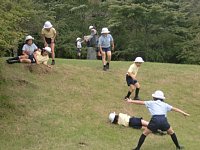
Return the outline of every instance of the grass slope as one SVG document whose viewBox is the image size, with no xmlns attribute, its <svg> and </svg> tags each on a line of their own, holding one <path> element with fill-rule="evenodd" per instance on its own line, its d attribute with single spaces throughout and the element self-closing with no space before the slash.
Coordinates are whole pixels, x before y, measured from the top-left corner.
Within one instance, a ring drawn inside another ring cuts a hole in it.
<svg viewBox="0 0 200 150">
<path fill-rule="evenodd" d="M 108 121 L 108 114 L 113 111 L 127 113 L 131 115 L 142 116 L 146 121 L 150 119 L 149 113 L 144 106 L 131 105 L 126 103 L 122 100 L 128 90 L 125 80 L 125 74 L 131 62 L 112 62 L 110 71 L 106 72 L 102 71 L 101 61 L 73 60 L 57 59 L 55 67 L 51 69 L 41 66 L 32 66 L 25 64 L 17 64 L 9 65 L 4 62 L 4 59 L 0 59 L 0 149 L 3 150 L 91 150 L 125 150 L 130 149 L 137 144 L 138 139 L 142 132 L 139 130 L 112 125 Z M 191 114 L 191 117 L 186 118 L 179 114 L 174 112 L 168 113 L 168 119 L 175 131 L 181 144 L 185 146 L 187 150 L 199 150 L 200 145 L 199 141 L 200 137 L 199 133 L 200 127 L 200 105 L 199 101 L 200 93 L 200 66 L 151 63 L 148 62 L 143 64 L 138 73 L 138 78 L 142 86 L 140 96 L 145 99 L 151 99 L 151 95 L 155 90 L 160 89 L 164 91 L 167 98 L 166 101 L 172 105 L 180 108 Z M 164 136 L 150 135 L 146 140 L 142 148 L 145 150 L 173 150 L 175 148 L 169 136 Z"/>
</svg>

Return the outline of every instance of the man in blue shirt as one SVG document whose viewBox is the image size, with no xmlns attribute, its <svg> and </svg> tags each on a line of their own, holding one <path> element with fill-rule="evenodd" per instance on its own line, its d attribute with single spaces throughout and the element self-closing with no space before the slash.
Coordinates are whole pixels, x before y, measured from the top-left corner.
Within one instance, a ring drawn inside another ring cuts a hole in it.
<svg viewBox="0 0 200 150">
<path fill-rule="evenodd" d="M 172 128 L 169 124 L 167 120 L 167 112 L 169 111 L 173 111 L 178 112 L 184 115 L 185 116 L 189 116 L 189 114 L 188 114 L 183 111 L 168 104 L 164 102 L 165 97 L 163 92 L 159 90 L 158 90 L 154 93 L 152 94 L 153 100 L 147 101 L 140 101 L 128 99 L 127 102 L 136 104 L 145 105 L 151 114 L 152 117 L 147 127 L 144 131 L 139 140 L 137 147 L 133 150 L 140 150 L 140 148 L 142 145 L 146 137 L 147 136 L 151 133 L 154 132 L 159 129 L 163 131 L 167 131 L 167 132 L 171 137 L 177 149 L 183 149 L 183 147 L 179 145 L 176 135 Z"/>
<path fill-rule="evenodd" d="M 111 60 L 111 47 L 112 45 L 112 50 L 114 50 L 114 42 L 113 38 L 111 34 L 108 34 L 111 32 L 107 29 L 109 28 L 102 28 L 101 34 L 102 34 L 99 39 L 99 48 L 102 55 L 103 69 L 105 72 L 108 68 L 109 70 L 109 64 Z M 107 56 L 107 63 L 106 60 L 106 54 Z"/>
</svg>

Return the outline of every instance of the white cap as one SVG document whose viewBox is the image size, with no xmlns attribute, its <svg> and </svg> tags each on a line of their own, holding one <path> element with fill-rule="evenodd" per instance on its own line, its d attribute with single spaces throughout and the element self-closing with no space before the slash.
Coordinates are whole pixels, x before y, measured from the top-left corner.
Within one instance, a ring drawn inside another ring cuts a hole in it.
<svg viewBox="0 0 200 150">
<path fill-rule="evenodd" d="M 143 57 L 136 57 L 135 61 L 133 62 L 140 62 L 141 63 L 145 61 L 141 58 Z"/>
<path fill-rule="evenodd" d="M 50 21 L 46 21 L 43 27 L 44 28 L 51 28 L 53 26 Z"/>
<path fill-rule="evenodd" d="M 46 51 L 50 53 L 51 53 L 51 48 L 50 47 L 46 47 L 42 49 Z"/>
<path fill-rule="evenodd" d="M 162 91 L 159 90 L 155 91 L 152 95 L 152 97 L 159 98 L 164 100 L 165 99 L 164 94 Z"/>
<path fill-rule="evenodd" d="M 102 33 L 109 33 L 111 32 L 107 29 L 109 28 L 102 28 L 101 34 Z"/>
<path fill-rule="evenodd" d="M 93 26 L 89 26 L 89 29 L 93 29 L 95 27 Z"/>
<path fill-rule="evenodd" d="M 34 39 L 31 35 L 27 35 L 29 36 L 26 36 L 25 41 L 29 40 L 33 40 Z"/>
<path fill-rule="evenodd" d="M 109 119 L 111 122 L 112 124 L 115 118 L 116 113 L 114 112 L 109 114 Z"/>
<path fill-rule="evenodd" d="M 82 39 L 79 37 L 75 40 L 78 41 Z"/>
</svg>

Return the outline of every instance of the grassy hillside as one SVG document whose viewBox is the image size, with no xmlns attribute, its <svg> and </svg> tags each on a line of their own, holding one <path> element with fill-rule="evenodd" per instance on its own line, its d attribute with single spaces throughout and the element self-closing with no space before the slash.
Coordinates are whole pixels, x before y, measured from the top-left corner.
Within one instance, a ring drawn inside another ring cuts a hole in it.
<svg viewBox="0 0 200 150">
<path fill-rule="evenodd" d="M 138 130 L 123 127 L 110 124 L 108 120 L 108 114 L 113 111 L 127 113 L 131 115 L 141 116 L 148 121 L 150 118 L 149 113 L 144 106 L 139 106 L 128 104 L 122 100 L 128 90 L 125 80 L 125 74 L 129 66 L 133 62 L 112 62 L 110 71 L 106 72 L 102 71 L 102 66 L 100 61 L 75 60 L 57 59 L 55 67 L 51 69 L 41 66 L 32 66 L 25 64 L 17 64 L 9 65 L 4 62 L 4 59 L 0 59 L 0 149 L 3 150 L 91 150 L 127 150 L 132 148 L 137 142 L 142 132 Z M 186 118 L 179 114 L 174 112 L 168 113 L 168 119 L 175 131 L 181 144 L 185 146 L 187 150 L 199 150 L 200 110 L 200 104 L 199 100 L 200 94 L 200 66 L 151 63 L 148 62 L 143 64 L 138 73 L 138 78 L 142 86 L 140 96 L 145 99 L 151 99 L 151 95 L 155 90 L 160 89 L 164 91 L 167 98 L 166 101 L 172 105 L 182 109 L 191 114 L 191 117 Z M 146 140 L 142 148 L 145 150 L 173 150 L 175 147 L 169 136 L 150 135 Z"/>
</svg>

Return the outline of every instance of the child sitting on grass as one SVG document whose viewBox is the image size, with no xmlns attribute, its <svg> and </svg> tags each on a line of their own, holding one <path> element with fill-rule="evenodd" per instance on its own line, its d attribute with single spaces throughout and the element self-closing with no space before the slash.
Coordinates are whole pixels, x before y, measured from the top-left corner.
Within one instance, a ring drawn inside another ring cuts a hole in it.
<svg viewBox="0 0 200 150">
<path fill-rule="evenodd" d="M 33 58 L 31 58 L 27 55 L 22 55 L 17 57 L 11 58 L 7 60 L 7 63 L 11 64 L 16 63 L 30 63 L 43 64 L 49 66 L 47 67 L 51 67 L 46 63 L 48 63 L 49 57 L 49 53 L 51 53 L 51 49 L 50 47 L 46 47 L 41 50 L 40 49 L 36 50 L 33 54 Z"/>
</svg>

